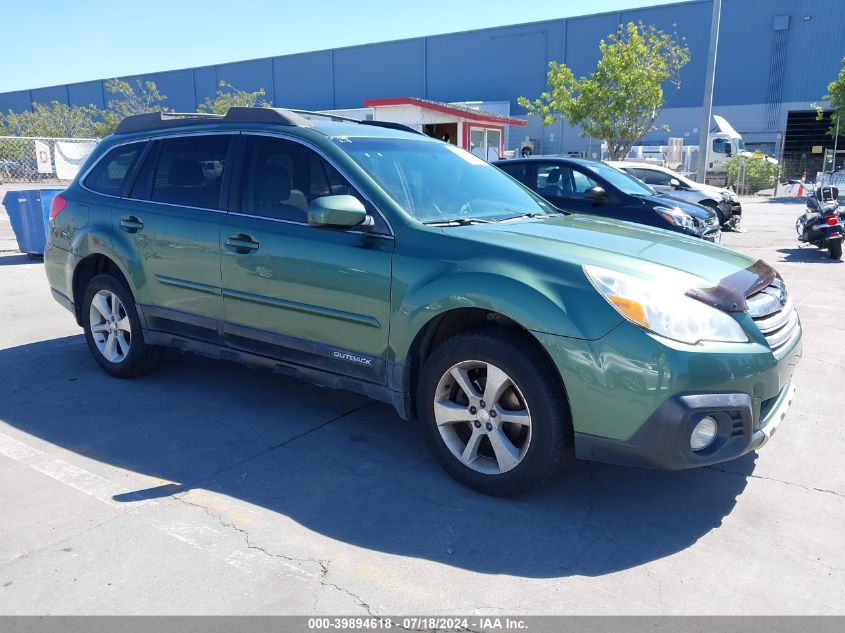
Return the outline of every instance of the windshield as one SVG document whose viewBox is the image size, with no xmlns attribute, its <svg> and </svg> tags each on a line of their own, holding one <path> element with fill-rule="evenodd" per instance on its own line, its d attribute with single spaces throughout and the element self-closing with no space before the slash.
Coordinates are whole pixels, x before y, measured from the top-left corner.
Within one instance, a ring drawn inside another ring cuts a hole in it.
<svg viewBox="0 0 845 633">
<path fill-rule="evenodd" d="M 745 145 L 743 139 L 739 138 L 740 139 L 732 139 L 731 144 L 732 142 L 734 152 L 737 153 L 745 150 Z"/>
<path fill-rule="evenodd" d="M 356 161 L 408 214 L 423 222 L 441 222 L 463 218 L 493 221 L 529 214 L 556 214 L 557 210 L 487 162 L 451 144 L 426 140 L 341 137 L 334 140 L 340 148 Z"/>
<path fill-rule="evenodd" d="M 623 192 L 630 195 L 651 196 L 656 194 L 655 190 L 641 181 L 620 170 L 605 164 L 596 162 L 587 164 L 585 162 L 585 167 L 598 175 Z"/>
</svg>

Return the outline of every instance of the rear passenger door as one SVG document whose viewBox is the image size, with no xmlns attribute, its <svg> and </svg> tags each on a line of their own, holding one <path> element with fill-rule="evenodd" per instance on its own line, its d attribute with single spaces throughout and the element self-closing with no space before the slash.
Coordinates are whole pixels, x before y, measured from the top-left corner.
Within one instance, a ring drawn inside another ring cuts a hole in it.
<svg viewBox="0 0 845 633">
<path fill-rule="evenodd" d="M 218 338 L 218 324 L 223 315 L 220 274 L 220 228 L 225 215 L 224 193 L 232 134 L 201 134 L 159 139 L 153 142 L 127 196 L 120 200 L 113 211 L 114 234 L 125 244 L 136 259 L 133 263 L 142 274 L 138 298 L 148 329 L 178 333 L 193 338 L 212 341 Z"/>
<path fill-rule="evenodd" d="M 244 134 L 241 176 L 231 186 L 242 194 L 232 205 L 221 232 L 223 302 L 225 314 L 224 332 L 228 343 L 237 348 L 286 360 L 294 364 L 374 382 L 384 382 L 389 319 L 389 301 L 393 240 L 388 226 L 371 204 L 320 154 L 299 142 L 272 136 Z M 334 194 L 356 195 L 364 204 L 376 224 L 370 230 L 317 228 L 307 225 L 307 206 L 314 198 Z"/>
</svg>

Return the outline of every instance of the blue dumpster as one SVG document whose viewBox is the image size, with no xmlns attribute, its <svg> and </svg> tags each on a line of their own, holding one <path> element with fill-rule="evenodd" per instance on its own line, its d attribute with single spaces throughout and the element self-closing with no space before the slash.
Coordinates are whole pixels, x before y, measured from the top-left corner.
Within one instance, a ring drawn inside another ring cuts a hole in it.
<svg viewBox="0 0 845 633">
<path fill-rule="evenodd" d="M 3 204 L 10 219 L 11 225 L 17 241 L 19 250 L 32 258 L 43 255 L 48 232 L 49 214 L 49 208 L 54 196 L 62 190 L 51 189 L 49 190 L 18 190 L 8 191 L 3 198 Z"/>
</svg>

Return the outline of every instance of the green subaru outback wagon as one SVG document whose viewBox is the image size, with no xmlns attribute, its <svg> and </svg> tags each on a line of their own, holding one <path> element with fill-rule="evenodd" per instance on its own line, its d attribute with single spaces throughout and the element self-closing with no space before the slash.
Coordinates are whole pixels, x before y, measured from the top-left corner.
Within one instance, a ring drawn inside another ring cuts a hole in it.
<svg viewBox="0 0 845 633">
<path fill-rule="evenodd" d="M 793 399 L 792 375 L 801 352 L 799 318 L 779 274 L 766 264 L 717 245 L 636 224 L 562 213 L 495 167 L 462 150 L 399 125 L 279 109 L 233 108 L 224 116 L 179 116 L 156 113 L 127 118 L 96 149 L 73 183 L 53 203 L 45 268 L 54 297 L 73 313 L 99 366 L 114 377 L 129 378 L 152 370 L 168 346 L 265 368 L 328 387 L 352 390 L 391 404 L 402 418 L 416 420 L 433 454 L 450 476 L 482 492 L 498 495 L 520 494 L 550 476 L 572 457 L 677 470 L 729 460 L 761 447 L 777 429 Z"/>
</svg>

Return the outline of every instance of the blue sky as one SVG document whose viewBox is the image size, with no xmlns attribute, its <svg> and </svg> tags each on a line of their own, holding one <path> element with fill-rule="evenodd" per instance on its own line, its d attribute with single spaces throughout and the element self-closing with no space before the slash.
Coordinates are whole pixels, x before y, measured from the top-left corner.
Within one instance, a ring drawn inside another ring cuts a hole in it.
<svg viewBox="0 0 845 633">
<path fill-rule="evenodd" d="M 240 0 L 228 1 L 132 0 L 125 2 L 94 0 L 36 0 L 32 2 L 10 2 L 4 8 L 0 43 L 3 59 L 0 74 L 0 92 L 155 71 L 173 69 L 381 41 L 669 3 L 670 0 L 602 0 L 595 2 L 558 0 L 542 3 L 507 0 L 349 0 L 275 1 Z"/>
</svg>

